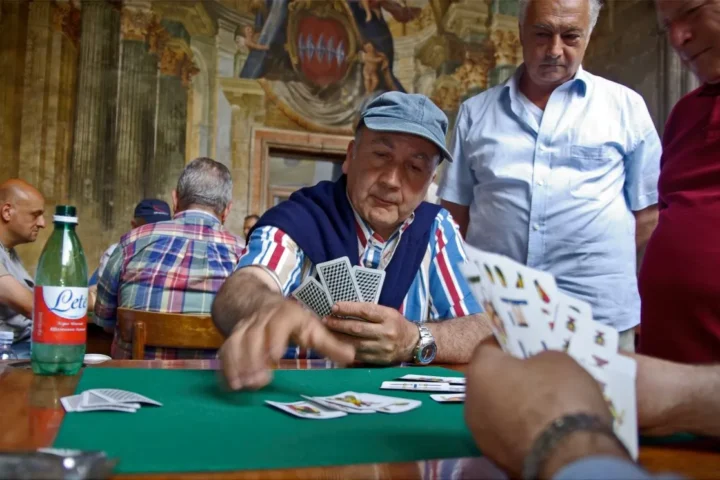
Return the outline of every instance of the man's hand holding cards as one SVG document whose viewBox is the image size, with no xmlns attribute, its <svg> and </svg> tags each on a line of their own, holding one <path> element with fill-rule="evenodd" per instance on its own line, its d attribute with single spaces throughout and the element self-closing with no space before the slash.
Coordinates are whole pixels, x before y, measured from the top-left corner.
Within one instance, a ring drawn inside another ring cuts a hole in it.
<svg viewBox="0 0 720 480">
<path fill-rule="evenodd" d="M 355 347 L 356 361 L 377 364 L 397 363 L 404 360 L 417 342 L 418 336 L 417 327 L 407 321 L 397 310 L 377 305 L 384 282 L 385 271 L 351 265 L 347 257 L 338 259 L 318 264 L 317 269 L 320 282 L 309 276 L 292 296 L 323 319 L 327 327 L 337 335 L 340 340 Z"/>
<path fill-rule="evenodd" d="M 552 275 L 529 268 L 506 257 L 481 251 L 470 246 L 466 246 L 469 261 L 462 266 L 462 270 L 476 298 L 484 305 L 491 319 L 493 332 L 502 349 L 518 358 L 528 358 L 546 350 L 557 350 L 567 352 L 599 382 L 614 418 L 614 429 L 635 459 L 638 453 L 637 418 L 635 400 L 635 360 L 618 354 L 618 333 L 614 328 L 594 321 L 590 304 L 560 292 Z"/>
</svg>

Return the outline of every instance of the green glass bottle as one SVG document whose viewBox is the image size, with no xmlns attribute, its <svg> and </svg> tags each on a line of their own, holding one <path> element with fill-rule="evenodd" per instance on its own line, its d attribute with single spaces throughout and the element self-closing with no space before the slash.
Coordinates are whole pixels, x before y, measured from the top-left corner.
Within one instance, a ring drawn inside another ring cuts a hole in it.
<svg viewBox="0 0 720 480">
<path fill-rule="evenodd" d="M 87 265 L 83 249 L 75 231 L 77 220 L 76 207 L 62 205 L 57 207 L 53 219 L 55 227 L 41 254 L 35 279 L 31 360 L 33 373 L 43 375 L 75 375 L 82 366 L 86 347 L 88 287 L 87 282 Z"/>
</svg>

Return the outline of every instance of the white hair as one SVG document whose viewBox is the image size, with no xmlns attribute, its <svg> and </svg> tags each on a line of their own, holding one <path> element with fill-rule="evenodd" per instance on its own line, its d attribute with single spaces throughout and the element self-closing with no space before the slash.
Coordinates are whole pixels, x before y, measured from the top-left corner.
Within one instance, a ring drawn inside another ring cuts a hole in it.
<svg viewBox="0 0 720 480">
<path fill-rule="evenodd" d="M 588 0 L 590 8 L 590 28 L 587 36 L 592 32 L 597 23 L 600 11 L 602 7 L 602 0 Z M 519 21 L 522 26 L 525 20 L 526 13 L 529 5 L 532 0 L 518 0 L 518 11 Z"/>
</svg>

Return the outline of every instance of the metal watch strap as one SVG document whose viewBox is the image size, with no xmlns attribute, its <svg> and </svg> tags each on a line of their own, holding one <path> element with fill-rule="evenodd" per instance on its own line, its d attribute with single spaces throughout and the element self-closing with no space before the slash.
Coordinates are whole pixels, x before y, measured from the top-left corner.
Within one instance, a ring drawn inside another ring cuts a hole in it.
<svg viewBox="0 0 720 480">
<path fill-rule="evenodd" d="M 425 345 L 424 340 L 428 339 L 432 339 L 434 342 L 434 337 L 428 328 L 422 324 L 418 324 L 419 336 L 418 342 L 413 352 L 413 363 L 420 364 L 419 357 L 420 353 Z"/>
<path fill-rule="evenodd" d="M 539 476 L 541 470 L 550 455 L 560 443 L 569 435 L 575 432 L 581 431 L 599 433 L 615 440 L 622 449 L 627 452 L 627 448 L 618 438 L 609 424 L 596 415 L 578 413 L 563 416 L 555 420 L 547 427 L 542 432 L 536 439 L 530 452 L 524 461 L 522 476 L 523 480 L 536 480 Z"/>
</svg>

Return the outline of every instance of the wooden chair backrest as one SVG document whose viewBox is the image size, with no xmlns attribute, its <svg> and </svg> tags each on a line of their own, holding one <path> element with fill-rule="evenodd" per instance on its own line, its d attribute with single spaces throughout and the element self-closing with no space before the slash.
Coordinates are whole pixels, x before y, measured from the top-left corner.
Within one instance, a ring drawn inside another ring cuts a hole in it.
<svg viewBox="0 0 720 480">
<path fill-rule="evenodd" d="M 120 308 L 117 311 L 121 339 L 125 342 L 133 344 L 133 359 L 139 360 L 144 359 L 145 346 L 187 349 L 218 349 L 225 340 L 214 324 L 209 314 L 186 314 L 151 312 Z"/>
</svg>

